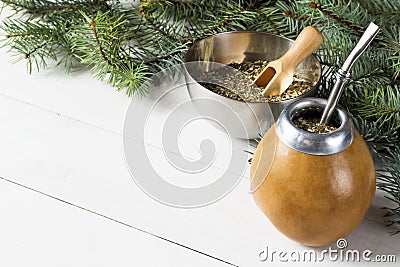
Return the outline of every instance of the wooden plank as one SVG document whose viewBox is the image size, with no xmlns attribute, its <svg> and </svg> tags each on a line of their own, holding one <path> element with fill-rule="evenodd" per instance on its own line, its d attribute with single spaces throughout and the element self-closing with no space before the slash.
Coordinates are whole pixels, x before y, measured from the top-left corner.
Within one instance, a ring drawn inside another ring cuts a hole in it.
<svg viewBox="0 0 400 267">
<path fill-rule="evenodd" d="M 0 248 L 3 253 L 0 262 L 1 266 L 186 266 L 189 261 L 191 266 L 233 266 L 191 250 L 185 248 L 167 241 L 132 228 L 127 225 L 122 225 L 114 221 L 87 210 L 83 210 L 76 206 L 72 206 L 27 188 L 0 178 L 0 209 L 2 216 L 0 224 L 0 233 L 1 239 Z"/>
</svg>

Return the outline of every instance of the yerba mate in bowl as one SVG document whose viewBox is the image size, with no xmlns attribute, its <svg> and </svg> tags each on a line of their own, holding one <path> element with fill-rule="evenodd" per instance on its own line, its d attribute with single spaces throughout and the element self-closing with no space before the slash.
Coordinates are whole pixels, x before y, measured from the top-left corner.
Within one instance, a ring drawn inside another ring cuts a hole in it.
<svg viewBox="0 0 400 267">
<path fill-rule="evenodd" d="M 312 84 L 304 78 L 302 79 L 295 74 L 292 84 L 280 96 L 264 96 L 262 93 L 264 88 L 255 86 L 251 83 L 269 63 L 264 60 L 258 60 L 253 62 L 233 63 L 228 64 L 227 66 L 237 69 L 245 75 L 249 80 L 239 79 L 235 76 L 224 75 L 227 74 L 219 69 L 203 74 L 203 79 L 207 79 L 211 81 L 220 80 L 226 85 L 224 87 L 211 82 L 200 82 L 201 85 L 215 93 L 228 98 L 250 102 L 275 102 L 287 100 L 295 98 L 309 92 L 312 88 Z"/>
<path fill-rule="evenodd" d="M 306 58 L 297 68 L 295 74 L 301 81 L 307 81 L 310 87 L 308 92 L 290 99 L 274 99 L 270 101 L 263 99 L 255 99 L 249 102 L 243 95 L 239 98 L 224 96 L 207 89 L 204 85 L 215 84 L 227 88 L 220 79 L 209 79 L 204 73 L 209 74 L 221 68 L 228 73 L 241 76 L 243 80 L 252 81 L 247 75 L 254 75 L 246 72 L 247 62 L 270 62 L 283 56 L 293 43 L 290 39 L 266 33 L 240 31 L 242 32 L 230 32 L 218 34 L 196 42 L 192 45 L 185 56 L 186 76 L 187 87 L 191 98 L 195 99 L 199 98 L 213 100 L 206 104 L 199 101 L 193 104 L 201 115 L 213 118 L 218 118 L 218 122 L 234 137 L 250 139 L 255 138 L 269 129 L 286 106 L 300 98 L 314 96 L 317 90 L 317 86 L 321 76 L 321 65 L 317 58 L 313 55 Z M 220 106 L 214 103 L 219 103 L 229 107 L 232 111 L 221 114 Z M 233 123 L 238 117 L 243 125 Z M 244 73 L 233 68 L 235 66 L 243 69 Z M 234 64 L 241 64 L 240 67 Z"/>
</svg>

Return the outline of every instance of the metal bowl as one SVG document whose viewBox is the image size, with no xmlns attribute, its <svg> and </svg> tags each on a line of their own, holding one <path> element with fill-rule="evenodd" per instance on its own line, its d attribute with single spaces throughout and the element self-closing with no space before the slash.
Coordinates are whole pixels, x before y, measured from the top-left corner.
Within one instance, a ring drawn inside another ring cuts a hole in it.
<svg viewBox="0 0 400 267">
<path fill-rule="evenodd" d="M 264 134 L 279 116 L 281 112 L 285 107 L 299 99 L 316 95 L 318 85 L 321 75 L 321 66 L 319 60 L 312 54 L 301 63 L 296 70 L 296 74 L 302 78 L 306 79 L 312 84 L 313 88 L 307 93 L 296 98 L 277 102 L 247 102 L 235 100 L 219 95 L 207 89 L 198 83 L 195 78 L 198 71 L 209 71 L 210 65 L 204 62 L 213 62 L 223 64 L 228 64 L 234 62 L 238 63 L 259 60 L 272 61 L 279 58 L 285 54 L 292 44 L 293 40 L 271 34 L 259 32 L 250 32 L 242 31 L 240 32 L 229 32 L 217 34 L 195 42 L 188 51 L 185 57 L 187 88 L 192 99 L 203 98 L 214 100 L 207 103 L 203 101 L 196 101 L 195 106 L 201 115 L 205 115 L 212 118 L 218 118 L 219 123 L 234 137 L 249 139 L 258 137 L 260 134 Z M 226 110 L 221 112 L 221 104 L 228 107 L 234 111 L 233 113 Z M 237 124 L 237 119 L 242 122 L 242 126 Z M 203 62 L 194 66 L 194 62 Z"/>
</svg>

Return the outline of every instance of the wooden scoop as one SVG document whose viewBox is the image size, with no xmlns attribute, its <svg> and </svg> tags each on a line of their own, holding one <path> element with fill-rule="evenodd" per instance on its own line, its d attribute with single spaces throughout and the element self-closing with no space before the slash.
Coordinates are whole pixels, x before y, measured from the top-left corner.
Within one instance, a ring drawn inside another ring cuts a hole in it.
<svg viewBox="0 0 400 267">
<path fill-rule="evenodd" d="M 293 76 L 297 67 L 301 62 L 315 51 L 323 42 L 323 35 L 315 28 L 311 26 L 308 26 L 303 29 L 287 52 L 280 58 L 269 63 L 260 74 L 256 78 L 254 82 L 258 87 L 265 87 L 263 94 L 265 96 L 281 95 L 290 85 L 293 81 Z"/>
</svg>

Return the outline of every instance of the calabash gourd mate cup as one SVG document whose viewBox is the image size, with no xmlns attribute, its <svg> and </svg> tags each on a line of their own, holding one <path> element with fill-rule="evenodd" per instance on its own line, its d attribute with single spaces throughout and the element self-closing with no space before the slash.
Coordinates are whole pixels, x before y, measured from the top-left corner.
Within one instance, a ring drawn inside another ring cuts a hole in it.
<svg viewBox="0 0 400 267">
<path fill-rule="evenodd" d="M 300 243 L 311 246 L 320 246 L 329 244 L 350 233 L 361 221 L 369 208 L 375 192 L 376 182 L 374 163 L 368 148 L 360 134 L 355 130 L 352 122 L 345 110 L 336 106 L 342 91 L 351 74 L 352 66 L 365 50 L 379 31 L 379 27 L 371 23 L 337 74 L 337 80 L 328 100 L 315 98 L 305 98 L 289 105 L 283 110 L 276 123 L 266 134 L 259 144 L 254 155 L 251 168 L 251 190 L 256 203 L 278 230 L 290 238 Z M 338 128 L 331 132 L 322 134 L 307 132 L 295 126 L 294 121 L 299 117 L 307 118 L 307 116 L 321 119 L 321 123 L 334 122 Z"/>
<path fill-rule="evenodd" d="M 361 136 L 355 129 L 347 113 L 340 107 L 336 108 L 332 119 L 336 121 L 338 129 L 330 133 L 322 134 L 307 132 L 298 128 L 294 125 L 293 120 L 298 115 L 312 112 L 320 116 L 327 103 L 326 99 L 312 98 L 304 98 L 288 106 L 281 114 L 275 125 L 269 129 L 259 144 L 253 158 L 250 172 L 251 180 L 251 189 L 255 202 L 276 228 L 289 238 L 308 246 L 321 246 L 329 244 L 350 233 L 361 221 L 369 208 L 375 192 L 375 173 L 374 164 L 367 146 Z"/>
</svg>

